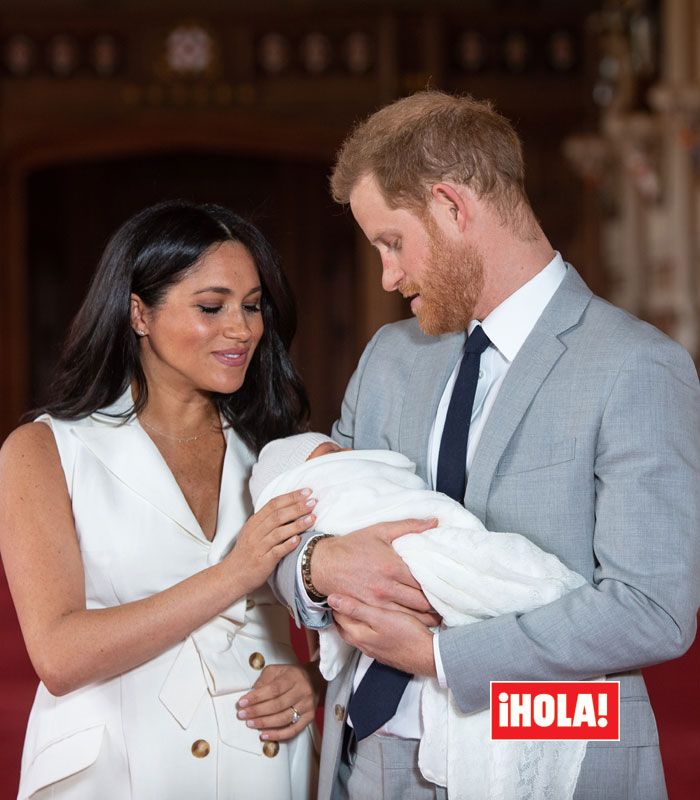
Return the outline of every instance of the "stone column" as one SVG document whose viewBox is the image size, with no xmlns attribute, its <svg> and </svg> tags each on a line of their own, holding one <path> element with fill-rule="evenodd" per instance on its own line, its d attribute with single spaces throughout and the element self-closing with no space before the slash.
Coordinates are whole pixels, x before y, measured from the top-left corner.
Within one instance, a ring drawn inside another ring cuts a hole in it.
<svg viewBox="0 0 700 800">
<path fill-rule="evenodd" d="M 693 355 L 698 356 L 700 341 L 698 318 L 698 288 L 697 193 L 690 149 L 688 145 L 691 126 L 700 116 L 700 96 L 696 85 L 697 49 L 693 36 L 696 17 L 694 0 L 666 0 L 663 6 L 663 57 L 662 80 L 650 93 L 650 101 L 660 116 L 662 159 L 662 175 L 664 202 L 667 214 L 666 251 L 663 268 L 654 275 L 648 306 L 651 319 L 684 345 Z"/>
<path fill-rule="evenodd" d="M 653 216 L 658 213 L 659 185 L 654 156 L 658 141 L 658 122 L 649 114 L 635 113 L 607 118 L 605 127 L 615 151 L 619 165 L 620 217 L 621 284 L 613 301 L 636 315 L 644 316 L 647 312 L 654 250 L 653 233 Z"/>
</svg>

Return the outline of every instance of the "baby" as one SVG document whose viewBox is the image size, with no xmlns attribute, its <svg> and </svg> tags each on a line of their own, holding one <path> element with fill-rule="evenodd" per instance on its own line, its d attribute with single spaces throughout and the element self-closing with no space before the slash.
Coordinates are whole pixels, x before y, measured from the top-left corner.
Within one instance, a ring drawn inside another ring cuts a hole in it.
<svg viewBox="0 0 700 800">
<path fill-rule="evenodd" d="M 489 532 L 478 519 L 452 498 L 431 490 L 415 472 L 415 465 L 402 454 L 392 451 L 343 449 L 324 434 L 306 433 L 271 442 L 261 452 L 249 484 L 256 511 L 274 496 L 309 486 L 316 497 L 316 530 L 339 536 L 374 524 L 412 517 L 438 518 L 439 527 L 420 534 L 409 534 L 396 539 L 392 545 L 410 569 L 434 609 L 443 617 L 443 626 L 465 625 L 503 614 L 526 612 L 556 599 L 586 583 L 584 579 L 520 534 Z M 525 766 L 539 795 L 561 799 L 572 798 L 586 742 L 490 741 L 489 711 L 462 714 L 448 690 L 441 689 L 435 679 L 425 679 L 421 699 L 421 713 L 424 725 L 419 754 L 419 766 L 425 778 L 448 788 L 451 800 L 497 798 L 524 800 L 531 796 L 517 782 Z M 353 651 L 332 626 L 320 631 L 320 671 L 328 681 L 336 677 Z"/>
</svg>

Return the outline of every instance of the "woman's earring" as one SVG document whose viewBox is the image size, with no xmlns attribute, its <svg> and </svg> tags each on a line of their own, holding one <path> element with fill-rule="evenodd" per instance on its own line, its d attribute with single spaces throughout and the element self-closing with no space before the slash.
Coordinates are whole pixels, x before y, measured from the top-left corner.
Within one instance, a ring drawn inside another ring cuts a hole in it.
<svg viewBox="0 0 700 800">
<path fill-rule="evenodd" d="M 139 329 L 140 330 L 136 330 L 137 335 L 141 337 L 145 336 L 146 334 L 147 333 L 143 330 Z"/>
</svg>

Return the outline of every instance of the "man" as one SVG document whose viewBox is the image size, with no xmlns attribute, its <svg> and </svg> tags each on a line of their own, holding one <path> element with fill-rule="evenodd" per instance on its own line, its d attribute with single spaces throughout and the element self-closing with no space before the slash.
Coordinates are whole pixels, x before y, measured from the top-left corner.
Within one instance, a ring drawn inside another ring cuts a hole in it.
<svg viewBox="0 0 700 800">
<path fill-rule="evenodd" d="M 409 521 L 365 529 L 338 539 L 310 534 L 276 572 L 276 588 L 307 626 L 328 624 L 330 607 L 344 638 L 363 654 L 328 687 L 319 798 L 446 797 L 445 791 L 424 780 L 417 768 L 417 747 L 422 729 L 412 675 L 435 675 L 465 713 L 488 707 L 489 680 L 569 680 L 606 675 L 621 682 L 621 742 L 589 744 L 576 789 L 575 800 L 629 798 L 657 800 L 666 796 L 655 722 L 639 667 L 680 656 L 693 642 L 700 581 L 700 392 L 696 371 L 686 351 L 655 329 L 592 295 L 578 274 L 551 247 L 526 200 L 520 143 L 510 124 L 486 103 L 427 91 L 391 104 L 358 126 L 341 148 L 331 183 L 336 201 L 349 203 L 357 223 L 382 256 L 382 287 L 410 298 L 414 319 L 383 327 L 369 343 L 349 384 L 333 437 L 344 447 L 394 449 L 409 457 L 432 486 L 458 498 L 492 530 L 519 531 L 590 582 L 551 604 L 521 615 L 508 615 L 431 634 L 429 607 L 389 545 L 397 535 L 432 524 Z"/>
</svg>

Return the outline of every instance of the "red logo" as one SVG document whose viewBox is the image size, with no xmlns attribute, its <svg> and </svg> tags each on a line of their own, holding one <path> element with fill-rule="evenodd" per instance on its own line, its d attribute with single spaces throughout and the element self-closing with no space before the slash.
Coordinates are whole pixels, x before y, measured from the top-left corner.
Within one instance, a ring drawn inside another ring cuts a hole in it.
<svg viewBox="0 0 700 800">
<path fill-rule="evenodd" d="M 491 736 L 493 740 L 595 740 L 618 741 L 620 737 L 620 714 L 619 681 L 590 681 L 584 682 L 562 681 L 491 681 Z"/>
</svg>

